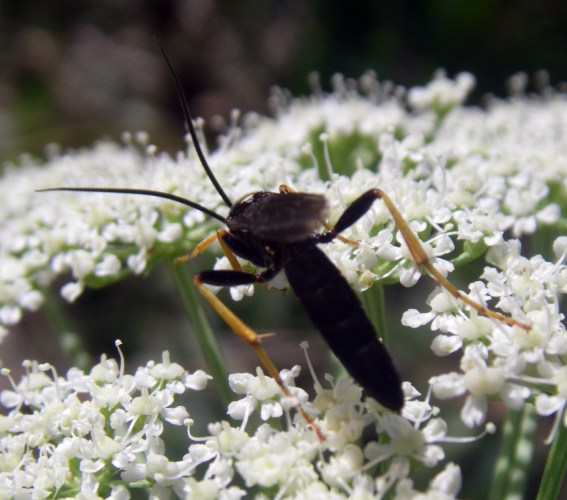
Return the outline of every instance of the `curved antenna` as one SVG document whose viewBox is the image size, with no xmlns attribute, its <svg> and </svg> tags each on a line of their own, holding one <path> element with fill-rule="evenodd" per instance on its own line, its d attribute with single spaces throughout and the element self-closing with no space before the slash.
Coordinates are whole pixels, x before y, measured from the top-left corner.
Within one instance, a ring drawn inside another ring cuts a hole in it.
<svg viewBox="0 0 567 500">
<path fill-rule="evenodd" d="M 133 194 L 157 197 L 177 202 L 198 210 L 218 220 L 223 223 L 226 223 L 226 219 L 215 212 L 195 202 L 173 194 L 152 190 L 142 189 L 95 187 L 56 187 L 54 188 L 42 189 L 35 191 L 38 192 L 63 191 L 86 192 L 90 192 L 122 194 Z"/>
<path fill-rule="evenodd" d="M 214 175 L 207 161 L 202 149 L 193 124 L 193 118 L 188 105 L 186 96 L 181 85 L 179 78 L 172 64 L 158 38 L 156 36 L 156 41 L 168 67 L 171 76 L 174 83 L 178 99 L 181 105 L 185 121 L 186 126 L 192 139 L 196 151 L 199 159 L 207 175 L 213 184 L 218 193 L 229 208 L 233 205 L 230 199 L 227 195 Z"/>
</svg>

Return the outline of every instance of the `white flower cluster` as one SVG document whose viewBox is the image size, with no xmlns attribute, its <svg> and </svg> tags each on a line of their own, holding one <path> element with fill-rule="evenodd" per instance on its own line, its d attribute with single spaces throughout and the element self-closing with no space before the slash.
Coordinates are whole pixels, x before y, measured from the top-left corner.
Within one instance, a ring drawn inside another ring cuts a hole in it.
<svg viewBox="0 0 567 500">
<path fill-rule="evenodd" d="M 243 484 L 251 491 L 256 490 L 260 498 L 377 498 L 393 490 L 399 498 L 414 498 L 418 493 L 409 477 L 410 466 L 438 467 L 445 455 L 438 443 L 446 439 L 446 425 L 429 403 L 417 400 L 418 393 L 407 384 L 408 399 L 403 417 L 377 411 L 374 401 L 361 402 L 361 390 L 349 380 L 340 379 L 333 388 L 321 390 L 311 409 L 326 438 L 322 442 L 298 415 L 292 422 L 276 382 L 259 371 L 257 376 L 245 374 L 232 375 L 231 386 L 245 398 L 232 404 L 229 413 L 243 424 L 234 427 L 225 421 L 209 425 L 210 436 L 197 438 L 190 433 L 195 424 L 185 406 L 175 406 L 180 395 L 189 390 L 202 390 L 210 377 L 201 371 L 190 374 L 179 365 L 171 362 L 166 351 L 161 363 L 150 362 L 132 375 L 125 374 L 123 363 L 103 357 L 88 374 L 72 368 L 65 377 L 58 376 L 50 365 L 25 362 L 27 374 L 9 390 L 0 393 L 0 402 L 11 411 L 0 419 L 0 498 L 44 498 L 56 496 L 89 499 L 104 498 L 127 499 L 135 489 L 144 488 L 151 498 L 167 498 L 172 492 L 181 498 L 218 499 L 240 499 L 247 493 L 235 484 Z M 461 483 L 460 468 L 450 463 L 433 478 L 425 495 L 444 499 L 455 498 Z M 162 435 L 168 424 L 187 428 L 186 453 L 175 462 L 168 457 Z M 259 404 L 262 408 L 260 417 L 266 422 L 250 435 L 244 428 Z M 360 436 L 371 429 L 376 436 L 361 449 Z M 284 380 L 291 386 L 299 368 L 281 373 Z M 283 414 L 289 430 L 276 430 Z M 293 387 L 304 404 L 308 404 L 305 392 Z M 378 465 L 385 471 L 377 479 L 373 473 Z"/>
<path fill-rule="evenodd" d="M 202 390 L 210 377 L 200 370 L 190 375 L 178 364 L 170 362 L 168 354 L 164 353 L 162 363 L 151 362 L 136 371 L 134 375 L 125 375 L 123 364 L 104 357 L 87 374 L 75 368 L 70 369 L 65 378 L 58 376 L 50 365 L 24 361 L 27 373 L 12 389 L 1 391 L 0 402 L 11 411 L 0 417 L 0 497 L 6 498 L 45 498 L 56 495 L 95 498 L 101 493 L 117 498 L 129 498 L 123 482 L 133 483 L 137 480 L 159 484 L 173 480 L 173 476 L 189 474 L 197 466 L 188 462 L 170 462 L 164 455 L 164 444 L 160 437 L 166 423 L 179 426 L 188 424 L 189 414 L 184 406 L 172 406 L 178 396 L 188 390 Z M 5 369 L 3 375 L 10 376 Z"/>
<path fill-rule="evenodd" d="M 432 321 L 432 330 L 442 330 L 431 345 L 436 355 L 443 356 L 462 349 L 461 373 L 449 373 L 435 377 L 432 381 L 434 394 L 441 398 L 469 394 L 461 413 L 462 420 L 471 427 L 483 422 L 486 415 L 487 398 L 497 395 L 511 408 L 519 409 L 532 396 L 540 415 L 563 414 L 567 394 L 562 391 L 565 370 L 562 358 L 567 351 L 567 336 L 563 322 L 564 316 L 559 307 L 558 296 L 567 292 L 567 268 L 564 262 L 567 254 L 567 238 L 561 236 L 555 240 L 554 248 L 557 259 L 554 263 L 546 262 L 540 255 L 529 259 L 521 255 L 519 242 L 513 241 L 496 245 L 490 249 L 486 259 L 501 270 L 487 267 L 483 276 L 487 283 L 478 282 L 471 285 L 471 296 L 484 300 L 493 297 L 498 299 L 498 306 L 509 314 L 516 315 L 524 314 L 531 327 L 529 332 L 517 327 L 504 326 L 482 316 L 455 314 L 455 304 L 444 290 L 436 290 L 429 299 L 431 312 L 422 314 L 412 309 L 404 314 L 403 322 L 412 327 Z"/>
<path fill-rule="evenodd" d="M 214 456 L 216 461 L 230 470 L 225 476 L 231 478 L 235 468 L 248 488 L 272 489 L 273 498 L 381 498 L 389 492 L 395 492 L 396 498 L 414 498 L 418 493 L 409 477 L 413 460 L 426 467 L 436 467 L 446 457 L 439 443 L 451 440 L 446 435 L 446 422 L 435 416 L 438 410 L 426 402 L 417 400 L 418 393 L 407 383 L 405 389 L 408 396 L 403 417 L 379 411 L 372 400 L 361 401 L 362 391 L 348 379 L 341 379 L 330 389 L 320 389 L 311 409 L 316 415 L 316 422 L 326 439 L 321 443 L 298 417 L 288 432 L 276 431 L 273 425 L 263 424 L 251 436 L 242 430 L 247 419 L 260 403 L 262 421 L 282 415 L 282 406 L 273 400 L 279 393 L 276 382 L 259 371 L 256 377 L 246 374 L 232 376 L 232 385 L 247 396 L 229 407 L 230 416 L 243 420 L 243 427 L 236 429 L 223 422 L 209 426 L 213 436 L 201 445 L 202 453 Z M 432 481 L 426 494 L 434 498 L 454 498 L 460 489 L 461 477 L 459 468 L 450 462 Z M 299 373 L 298 366 L 291 370 L 282 372 L 282 377 L 303 404 L 307 403 L 307 394 L 292 385 L 294 377 Z M 379 439 L 367 441 L 361 448 L 362 432 L 372 428 Z M 198 497 L 202 494 L 202 483 L 190 481 L 191 493 Z M 377 479 L 370 472 L 378 465 L 385 468 Z M 214 488 L 211 498 L 217 498 L 219 490 Z"/>
<path fill-rule="evenodd" d="M 389 195 L 424 243 L 425 250 L 443 274 L 488 252 L 489 263 L 479 283 L 472 284 L 470 297 L 531 326 L 530 331 L 479 317 L 438 289 L 429 300 L 430 313 L 407 312 L 403 320 L 414 327 L 429 322 L 440 333 L 433 342 L 433 350 L 440 355 L 462 351 L 461 371 L 437 377 L 433 384 L 437 397 L 468 396 L 462 417 L 469 426 L 483 422 L 487 399 L 499 397 L 513 408 L 532 400 L 541 414 L 563 413 L 566 393 L 564 362 L 567 340 L 558 295 L 565 293 L 564 239 L 554 241 L 555 257 L 521 257 L 518 243 L 504 238 L 535 234 L 541 228 L 564 232 L 567 168 L 567 97 L 548 88 L 543 97 L 518 94 L 507 100 L 493 100 L 487 110 L 462 105 L 474 81 L 470 75 L 459 75 L 454 82 L 441 74 L 426 87 L 407 92 L 366 74 L 359 83 L 337 79 L 335 93 L 282 103 L 282 95 L 273 97 L 280 110 L 275 120 L 253 116 L 244 119 L 245 131 L 233 129 L 210 159 L 213 170 L 233 201 L 254 190 L 276 190 L 281 182 L 301 191 L 324 193 L 329 201 L 329 219 L 332 224 L 352 201 L 369 188 L 379 187 Z M 58 186 L 97 186 L 149 188 L 179 194 L 226 215 L 221 201 L 193 154 L 181 154 L 175 159 L 157 154 L 150 146 L 144 155 L 132 144 L 122 147 L 104 143 L 85 151 L 52 156 L 43 166 L 30 162 L 7 171 L 0 184 L 4 208 L 0 215 L 0 324 L 6 327 L 18 321 L 22 310 L 38 308 L 42 300 L 41 290 L 57 275 L 70 273 L 73 280 L 62 288 L 63 297 L 72 301 L 86 285 L 113 282 L 127 272 L 141 272 L 157 259 L 183 254 L 214 226 L 202 213 L 159 200 L 120 195 L 65 193 L 37 194 L 33 190 Z M 356 249 L 337 240 L 323 248 L 353 286 L 363 291 L 376 281 L 414 284 L 421 275 L 384 205 L 378 201 L 348 232 L 347 237 L 361 241 Z"/>
</svg>

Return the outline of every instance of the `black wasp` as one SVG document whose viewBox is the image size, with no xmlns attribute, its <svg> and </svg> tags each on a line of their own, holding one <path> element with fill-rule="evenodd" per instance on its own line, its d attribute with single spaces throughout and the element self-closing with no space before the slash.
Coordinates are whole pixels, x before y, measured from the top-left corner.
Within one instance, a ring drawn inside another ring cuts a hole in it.
<svg viewBox="0 0 567 500">
<path fill-rule="evenodd" d="M 387 195 L 379 189 L 370 189 L 357 198 L 343 213 L 333 227 L 317 232 L 325 226 L 326 200 L 322 195 L 297 192 L 286 186 L 280 186 L 279 192 L 258 192 L 250 194 L 233 204 L 211 170 L 200 146 L 188 105 L 175 72 L 167 56 L 161 49 L 172 75 L 184 114 L 186 123 L 197 154 L 203 167 L 218 193 L 230 210 L 226 218 L 195 202 L 173 194 L 151 190 L 130 188 L 84 187 L 62 187 L 47 189 L 42 191 L 63 191 L 98 192 L 145 195 L 172 200 L 200 211 L 222 222 L 227 229 L 218 231 L 200 243 L 192 253 L 177 260 L 182 262 L 200 253 L 215 241 L 219 241 L 234 270 L 206 270 L 196 275 L 194 281 L 201 294 L 239 337 L 253 348 L 270 375 L 277 381 L 286 395 L 291 394 L 279 377 L 278 371 L 261 344 L 261 338 L 203 285 L 227 287 L 268 282 L 283 270 L 291 287 L 313 323 L 350 374 L 366 392 L 386 408 L 399 413 L 405 404 L 400 377 L 390 355 L 380 340 L 359 299 L 346 280 L 318 246 L 332 241 L 364 215 L 376 199 L 383 199 L 406 243 L 414 260 L 455 297 L 463 301 L 483 315 L 529 330 L 529 326 L 494 312 L 468 298 L 447 281 L 431 263 L 419 241 Z M 258 273 L 250 273 L 242 270 L 235 255 L 265 270 Z M 320 430 L 301 406 L 297 408 L 321 437 Z"/>
</svg>

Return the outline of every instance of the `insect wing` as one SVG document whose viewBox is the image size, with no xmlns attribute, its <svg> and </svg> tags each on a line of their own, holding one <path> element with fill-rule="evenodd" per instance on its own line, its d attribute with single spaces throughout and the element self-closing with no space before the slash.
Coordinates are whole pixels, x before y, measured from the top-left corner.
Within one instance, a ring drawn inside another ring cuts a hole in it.
<svg viewBox="0 0 567 500">
<path fill-rule="evenodd" d="M 319 229 L 324 221 L 327 208 L 327 200 L 320 195 L 305 193 L 274 193 L 270 197 L 265 197 L 249 208 L 249 214 L 253 222 L 250 227 L 250 232 L 254 235 L 263 240 L 285 243 L 292 243 L 302 241 L 309 237 L 313 232 Z"/>
</svg>

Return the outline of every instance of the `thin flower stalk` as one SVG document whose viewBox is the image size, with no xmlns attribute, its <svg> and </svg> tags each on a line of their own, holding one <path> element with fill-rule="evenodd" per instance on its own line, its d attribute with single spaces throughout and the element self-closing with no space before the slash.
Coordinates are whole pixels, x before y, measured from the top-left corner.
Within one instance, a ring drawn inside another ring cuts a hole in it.
<svg viewBox="0 0 567 500">
<path fill-rule="evenodd" d="M 230 390 L 227 381 L 227 374 L 225 368 L 225 364 L 212 328 L 203 309 L 199 295 L 188 275 L 187 270 L 180 266 L 171 265 L 170 269 L 178 290 L 180 296 L 186 309 L 192 325 L 203 356 L 205 359 L 215 382 L 219 395 L 224 404 L 228 404 L 232 398 Z"/>
<path fill-rule="evenodd" d="M 519 497 L 523 496 L 530 466 L 532 462 L 534 443 L 533 441 L 537 422 L 535 412 L 532 405 L 525 405 L 521 410 L 509 411 L 506 422 L 503 428 L 503 434 L 501 448 L 496 464 L 489 498 L 493 499 Z"/>
</svg>

